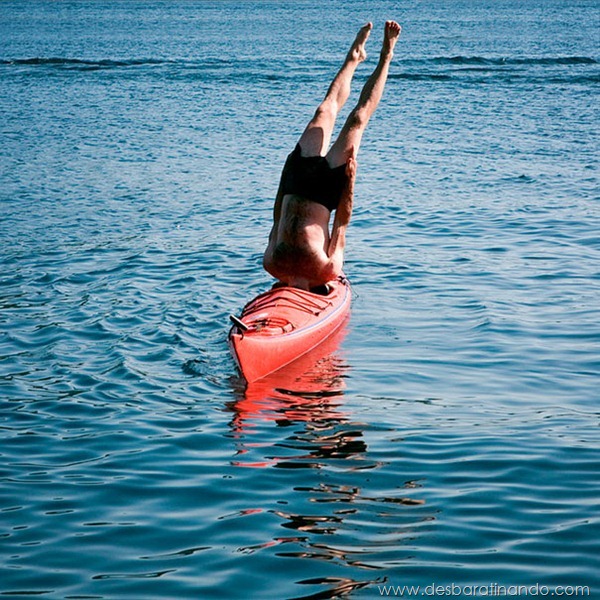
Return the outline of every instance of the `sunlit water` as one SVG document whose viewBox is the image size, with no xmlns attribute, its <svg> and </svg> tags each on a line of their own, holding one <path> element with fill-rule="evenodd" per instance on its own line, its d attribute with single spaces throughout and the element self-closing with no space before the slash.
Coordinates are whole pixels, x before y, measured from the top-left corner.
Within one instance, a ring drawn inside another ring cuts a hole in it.
<svg viewBox="0 0 600 600">
<path fill-rule="evenodd" d="M 600 594 L 598 407 L 600 319 L 598 168 L 599 6 L 595 1 L 530 0 L 412 2 L 400 6 L 386 0 L 320 3 L 288 2 L 4 2 L 0 4 L 0 457 L 0 596 L 64 598 L 376 598 L 384 585 L 582 585 Z M 246 390 L 226 346 L 228 316 L 271 282 L 260 266 L 281 165 L 323 94 L 359 25 L 374 20 L 370 58 L 357 74 L 351 103 L 375 62 L 384 19 L 397 17 L 404 27 L 386 93 L 363 141 L 346 267 L 355 294 L 349 327 L 316 356 Z"/>
</svg>

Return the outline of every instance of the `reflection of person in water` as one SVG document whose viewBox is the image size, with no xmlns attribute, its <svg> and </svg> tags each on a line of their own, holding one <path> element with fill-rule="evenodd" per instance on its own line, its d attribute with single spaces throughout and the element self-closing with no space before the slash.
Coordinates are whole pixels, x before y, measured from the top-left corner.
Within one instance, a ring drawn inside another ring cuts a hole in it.
<svg viewBox="0 0 600 600">
<path fill-rule="evenodd" d="M 245 455 L 243 460 L 233 462 L 238 466 L 244 467 L 317 468 L 332 460 L 362 460 L 362 456 L 367 450 L 360 427 L 349 420 L 349 415 L 342 410 L 342 390 L 320 392 L 292 391 L 279 388 L 267 393 L 263 391 L 255 396 L 247 395 L 233 403 L 231 407 L 235 414 L 231 424 L 239 442 L 237 456 Z M 278 428 L 290 428 L 302 423 L 302 432 L 295 427 L 292 434 L 282 444 L 287 449 L 279 454 L 276 448 L 281 446 L 280 441 L 274 444 L 250 442 L 250 437 L 260 422 L 274 422 Z M 264 456 L 260 449 L 265 447 L 270 448 L 269 457 Z"/>
</svg>

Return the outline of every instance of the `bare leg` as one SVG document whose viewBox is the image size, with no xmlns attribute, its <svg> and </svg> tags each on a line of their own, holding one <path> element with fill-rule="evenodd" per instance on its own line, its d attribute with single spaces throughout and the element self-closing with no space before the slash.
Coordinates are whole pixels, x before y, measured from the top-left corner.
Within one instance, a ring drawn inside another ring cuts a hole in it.
<svg viewBox="0 0 600 600">
<path fill-rule="evenodd" d="M 365 84 L 356 107 L 351 112 L 341 131 L 339 136 L 327 155 L 330 166 L 335 167 L 346 163 L 351 156 L 356 156 L 365 129 L 369 120 L 375 111 L 382 96 L 387 78 L 390 64 L 393 56 L 393 50 L 401 31 L 400 25 L 393 21 L 386 21 L 383 44 L 378 64 L 374 71 Z"/>
<path fill-rule="evenodd" d="M 359 30 L 340 70 L 335 77 L 329 88 L 324 100 L 317 109 L 315 114 L 303 133 L 299 141 L 303 156 L 322 156 L 329 145 L 337 114 L 347 100 L 350 93 L 351 80 L 358 65 L 366 59 L 365 45 L 372 28 L 372 23 L 368 23 Z"/>
</svg>

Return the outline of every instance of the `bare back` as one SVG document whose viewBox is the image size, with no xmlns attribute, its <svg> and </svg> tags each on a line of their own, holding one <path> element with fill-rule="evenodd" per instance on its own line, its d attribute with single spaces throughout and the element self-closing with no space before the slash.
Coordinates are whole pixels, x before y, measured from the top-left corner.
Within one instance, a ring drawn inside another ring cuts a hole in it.
<svg viewBox="0 0 600 600">
<path fill-rule="evenodd" d="M 322 284 L 332 277 L 327 268 L 329 263 L 328 249 L 330 244 L 329 224 L 331 212 L 320 204 L 289 193 L 283 197 L 280 218 L 273 228 L 264 260 L 265 269 L 272 275 L 286 284 L 309 289 Z"/>
</svg>

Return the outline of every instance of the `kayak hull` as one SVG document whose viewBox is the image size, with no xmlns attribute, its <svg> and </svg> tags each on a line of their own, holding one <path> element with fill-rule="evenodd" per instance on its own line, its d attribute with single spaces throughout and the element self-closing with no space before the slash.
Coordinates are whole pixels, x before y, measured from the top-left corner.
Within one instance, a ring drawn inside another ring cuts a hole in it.
<svg viewBox="0 0 600 600">
<path fill-rule="evenodd" d="M 327 284 L 328 293 L 319 294 L 291 287 L 276 287 L 256 297 L 245 306 L 239 318 L 232 318 L 234 324 L 229 333 L 229 344 L 239 369 L 246 381 L 251 382 L 261 379 L 298 359 L 319 345 L 337 331 L 348 317 L 351 300 L 351 290 L 348 282 L 343 276 Z"/>
</svg>

